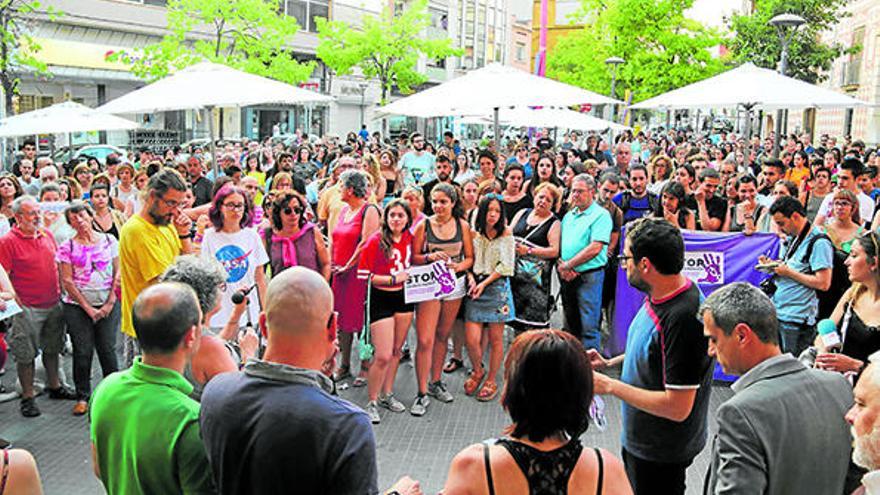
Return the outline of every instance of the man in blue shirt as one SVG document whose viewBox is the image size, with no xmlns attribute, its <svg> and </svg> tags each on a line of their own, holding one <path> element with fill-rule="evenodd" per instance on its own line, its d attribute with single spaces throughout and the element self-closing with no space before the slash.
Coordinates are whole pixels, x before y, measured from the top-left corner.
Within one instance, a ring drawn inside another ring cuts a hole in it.
<svg viewBox="0 0 880 495">
<path fill-rule="evenodd" d="M 778 199 L 771 205 L 769 213 L 780 231 L 788 236 L 782 250 L 783 255 L 778 266 L 774 269 L 776 290 L 772 298 L 777 309 L 782 347 L 783 352 L 789 352 L 797 356 L 811 344 L 815 337 L 815 326 L 819 303 L 816 290 L 825 291 L 831 286 L 833 259 L 833 246 L 830 240 L 808 221 L 804 206 L 795 198 L 785 196 Z M 761 256 L 758 261 L 763 264 L 774 262 L 765 256 Z"/>
<path fill-rule="evenodd" d="M 607 246 L 610 240 L 613 223 L 609 212 L 594 201 L 596 186 L 594 178 L 587 174 L 580 174 L 572 179 L 570 194 L 571 208 L 563 219 L 561 229 L 561 247 L 558 269 L 561 282 L 561 297 L 568 331 L 580 338 L 587 349 L 599 349 L 601 344 L 600 321 L 604 269 L 607 263 Z"/>
<path fill-rule="evenodd" d="M 626 224 L 636 219 L 648 216 L 656 210 L 658 206 L 658 200 L 656 196 L 647 191 L 648 177 L 647 169 L 642 165 L 634 165 L 629 170 L 630 190 L 623 191 L 615 195 L 611 200 L 623 211 L 623 223 Z"/>
<path fill-rule="evenodd" d="M 424 136 L 418 133 L 414 133 L 411 137 L 411 141 L 413 149 L 402 156 L 400 161 L 401 169 L 404 174 L 404 180 L 406 185 L 421 185 L 433 179 L 432 173 L 435 162 L 435 156 L 426 151 L 426 144 Z"/>
<path fill-rule="evenodd" d="M 628 477 L 636 495 L 649 494 L 681 495 L 685 493 L 686 470 L 694 458 L 705 446 L 707 437 L 707 416 L 711 386 L 712 360 L 707 356 L 708 344 L 696 315 L 703 297 L 698 287 L 681 273 L 684 263 L 684 242 L 680 230 L 664 219 L 644 217 L 629 226 L 621 259 L 629 284 L 649 295 L 628 328 L 626 354 L 609 359 L 594 351 L 588 351 L 594 369 L 623 364 L 621 379 L 616 380 L 594 372 L 594 393 L 614 395 L 622 401 L 623 430 L 622 435 L 623 457 Z"/>
</svg>

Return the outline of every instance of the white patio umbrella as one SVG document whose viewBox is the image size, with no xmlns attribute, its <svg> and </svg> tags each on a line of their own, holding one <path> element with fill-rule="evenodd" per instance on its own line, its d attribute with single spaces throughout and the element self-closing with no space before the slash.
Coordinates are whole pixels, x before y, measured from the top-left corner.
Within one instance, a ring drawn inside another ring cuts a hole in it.
<svg viewBox="0 0 880 495">
<path fill-rule="evenodd" d="M 554 128 L 585 131 L 594 131 L 598 132 L 610 130 L 617 132 L 629 129 L 629 127 L 583 113 L 563 108 L 542 108 L 538 109 L 522 108 L 502 109 L 499 114 L 500 123 L 519 126 Z"/>
<path fill-rule="evenodd" d="M 867 103 L 829 89 L 824 88 L 780 74 L 775 71 L 758 67 L 751 63 L 747 63 L 718 75 L 660 95 L 631 106 L 632 109 L 661 109 L 665 110 L 688 109 L 734 108 L 741 106 L 749 113 L 754 110 L 766 110 L 816 108 L 836 108 L 862 106 Z"/>
<path fill-rule="evenodd" d="M 0 121 L 0 137 L 11 137 L 44 134 L 54 134 L 84 132 L 103 130 L 125 130 L 139 128 L 137 123 L 126 119 L 104 113 L 72 101 L 67 101 L 44 108 L 5 118 Z"/>
<path fill-rule="evenodd" d="M 454 115 L 481 115 L 495 113 L 495 133 L 499 135 L 499 113 L 502 108 L 543 106 L 562 107 L 588 103 L 595 104 L 620 104 L 620 101 L 548 78 L 540 77 L 518 69 L 494 63 L 482 68 L 471 71 L 462 76 L 394 102 L 378 109 L 379 114 L 421 117 L 432 117 Z"/>
<path fill-rule="evenodd" d="M 99 108 L 102 112 L 118 114 L 145 113 L 190 109 L 204 109 L 209 112 L 208 120 L 212 161 L 215 175 L 217 175 L 213 123 L 210 112 L 215 108 L 243 107 L 254 105 L 279 104 L 290 105 L 333 101 L 331 97 L 271 79 L 248 73 L 219 64 L 202 62 L 183 69 L 167 77 L 111 101 Z"/>
</svg>

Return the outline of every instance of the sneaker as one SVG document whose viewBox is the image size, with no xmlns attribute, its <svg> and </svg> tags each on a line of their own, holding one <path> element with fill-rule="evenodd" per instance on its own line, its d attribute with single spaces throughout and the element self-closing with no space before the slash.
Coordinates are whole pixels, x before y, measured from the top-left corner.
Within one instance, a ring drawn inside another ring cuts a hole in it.
<svg viewBox="0 0 880 495">
<path fill-rule="evenodd" d="M 20 403 L 20 411 L 23 417 L 36 417 L 41 415 L 41 412 L 36 403 L 34 398 L 23 398 Z"/>
<path fill-rule="evenodd" d="M 418 417 L 423 416 L 426 412 L 427 408 L 430 403 L 430 399 L 426 396 L 417 396 L 410 409 L 410 413 L 414 416 Z"/>
<path fill-rule="evenodd" d="M 454 399 L 453 395 L 448 391 L 445 385 L 442 381 L 437 381 L 428 385 L 428 395 L 434 397 L 444 403 L 451 403 Z"/>
<path fill-rule="evenodd" d="M 378 405 L 391 411 L 397 413 L 401 413 L 406 411 L 406 408 L 404 404 L 395 398 L 393 394 L 389 394 L 385 396 L 380 395 L 378 401 Z"/>
<path fill-rule="evenodd" d="M 409 347 L 405 345 L 402 350 L 401 352 L 401 356 L 399 362 L 401 363 L 409 361 L 412 359 L 411 354 Z"/>
<path fill-rule="evenodd" d="M 46 390 L 48 393 L 50 399 L 57 400 L 76 400 L 80 398 L 76 394 L 72 389 L 66 388 L 63 385 L 56 389 L 51 389 L 47 388 Z"/>
<path fill-rule="evenodd" d="M 373 424 L 379 424 L 381 420 L 378 409 L 377 403 L 374 401 L 369 401 L 365 409 L 370 419 Z"/>
</svg>

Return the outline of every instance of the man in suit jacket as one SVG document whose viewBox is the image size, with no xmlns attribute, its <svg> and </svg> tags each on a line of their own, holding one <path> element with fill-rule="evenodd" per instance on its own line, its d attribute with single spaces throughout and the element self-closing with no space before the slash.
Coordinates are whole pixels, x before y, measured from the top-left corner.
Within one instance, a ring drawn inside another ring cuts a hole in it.
<svg viewBox="0 0 880 495">
<path fill-rule="evenodd" d="M 731 387 L 735 395 L 720 406 L 717 412 L 718 431 L 714 440 L 711 464 L 704 493 L 713 494 L 838 494 L 843 492 L 851 450 L 848 426 L 841 418 L 853 402 L 852 389 L 842 375 L 808 368 L 789 354 L 782 354 L 778 344 L 778 322 L 773 304 L 759 289 L 749 284 L 735 283 L 719 289 L 706 299 L 700 310 L 704 324 L 704 333 L 709 340 L 709 355 L 716 357 L 726 373 L 742 375 Z"/>
</svg>

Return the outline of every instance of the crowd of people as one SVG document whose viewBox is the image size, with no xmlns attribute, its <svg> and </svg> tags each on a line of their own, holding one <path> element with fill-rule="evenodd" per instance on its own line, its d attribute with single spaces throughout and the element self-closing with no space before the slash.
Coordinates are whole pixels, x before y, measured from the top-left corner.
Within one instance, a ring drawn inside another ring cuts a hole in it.
<svg viewBox="0 0 880 495">
<path fill-rule="evenodd" d="M 444 493 L 685 493 L 685 470 L 707 445 L 709 402 L 715 360 L 729 373 L 742 375 L 719 410 L 706 493 L 849 493 L 880 468 L 880 437 L 873 433 L 880 383 L 869 357 L 880 350 L 880 162 L 877 152 L 859 142 L 825 136 L 814 146 L 809 136 L 783 136 L 781 151 L 775 159 L 771 141 L 719 132 L 704 135 L 685 130 L 623 133 L 612 144 L 597 135 L 564 134 L 558 144 L 545 132 L 504 143 L 469 147 L 447 131 L 438 143 L 418 133 L 383 139 L 377 132 L 284 145 L 271 139 L 222 143 L 212 157 L 204 148 L 140 149 L 128 155 L 55 164 L 27 140 L 11 173 L 0 174 L 0 310 L 17 314 L 0 322 L 0 368 L 10 347 L 21 387 L 20 411 L 25 418 L 41 415 L 36 396 L 74 401 L 73 415 L 90 415 L 95 472 L 110 493 L 280 493 L 296 485 L 306 493 L 378 493 L 373 426 L 387 413 L 427 414 L 432 402 L 447 403 L 473 396 L 479 402 L 498 398 L 512 420 L 502 439 L 466 447 L 452 462 Z M 780 256 L 753 261 L 771 274 L 760 286 L 729 283 L 707 297 L 683 273 L 685 246 L 682 230 L 779 235 Z M 613 395 L 623 403 L 622 460 L 601 449 L 584 449 L 578 438 L 588 427 L 594 395 Z M 626 352 L 620 356 L 605 355 L 617 276 L 622 267 L 630 285 L 647 296 L 627 330 Z M 410 302 L 406 288 L 413 269 L 426 266 L 442 290 L 426 301 Z M 400 399 L 394 394 L 400 362 L 412 359 L 418 394 Z M 367 387 L 367 403 L 354 405 L 335 395 L 342 386 Z M 73 389 L 67 388 L 58 367 L 68 339 L 73 359 Z M 451 390 L 442 377 L 462 369 L 467 371 L 463 390 Z M 406 477 L 386 493 L 420 493 L 419 483 Z M 92 361 L 96 353 L 104 379 L 92 390 Z M 38 355 L 47 375 L 43 387 L 34 387 Z M 512 327 L 517 339 L 505 350 L 504 329 Z M 850 463 L 849 415 L 857 445 Z M 558 308 L 563 316 L 562 328 L 552 329 Z M 620 366 L 619 378 L 597 371 Z"/>
</svg>

